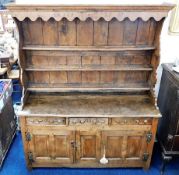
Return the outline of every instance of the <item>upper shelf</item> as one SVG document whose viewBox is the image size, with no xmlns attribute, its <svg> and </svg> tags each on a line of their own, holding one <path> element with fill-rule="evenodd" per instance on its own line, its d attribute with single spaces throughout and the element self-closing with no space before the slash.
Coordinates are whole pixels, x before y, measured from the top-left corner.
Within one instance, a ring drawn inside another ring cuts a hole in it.
<svg viewBox="0 0 179 175">
<path fill-rule="evenodd" d="M 132 21 L 134 21 L 138 18 L 140 18 L 144 20 L 145 21 L 150 20 L 148 19 L 153 18 L 157 21 L 159 21 L 163 18 L 167 16 L 169 10 L 171 10 L 174 6 L 170 4 L 150 5 L 118 5 L 120 4 L 114 5 L 88 5 L 90 4 L 84 5 L 58 5 L 60 4 L 54 5 L 33 5 L 25 4 L 27 5 L 14 4 L 10 4 L 6 7 L 9 9 L 12 16 L 17 18 L 18 20 L 22 21 L 26 18 L 28 18 L 34 21 L 38 18 L 42 18 L 45 21 L 50 20 L 48 19 L 53 18 L 57 21 L 59 21 L 63 18 L 67 18 L 69 21 L 73 21 L 75 18 L 79 18 L 81 21 L 85 21 L 88 17 L 95 21 L 100 20 L 98 19 L 103 18 L 107 21 L 109 21 L 113 18 L 116 18 L 117 20 L 122 21 L 126 18 L 128 18 Z"/>
<path fill-rule="evenodd" d="M 45 50 L 56 51 L 132 51 L 149 50 L 155 50 L 156 47 L 154 46 L 136 46 L 138 47 L 132 46 L 117 46 L 119 47 L 113 46 L 48 46 L 32 45 L 28 45 L 21 48 L 24 50 L 40 50 L 40 51 L 42 50 L 47 51 Z"/>
<path fill-rule="evenodd" d="M 78 65 L 72 65 L 74 66 L 66 65 L 62 65 L 64 66 L 52 67 L 39 67 L 29 66 L 26 68 L 24 69 L 27 71 L 95 71 L 93 70 L 98 71 L 151 71 L 154 69 L 149 65 L 82 65 L 84 66 Z"/>
</svg>

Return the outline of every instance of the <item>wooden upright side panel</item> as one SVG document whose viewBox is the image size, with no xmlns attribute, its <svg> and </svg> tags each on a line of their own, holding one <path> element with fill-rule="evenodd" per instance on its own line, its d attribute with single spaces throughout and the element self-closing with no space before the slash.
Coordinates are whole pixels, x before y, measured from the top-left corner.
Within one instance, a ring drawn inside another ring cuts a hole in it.
<svg viewBox="0 0 179 175">
<path fill-rule="evenodd" d="M 136 41 L 137 28 L 138 24 L 138 20 L 134 21 L 129 21 L 131 20 L 127 19 L 123 22 L 125 23 L 124 26 L 124 30 L 125 28 L 124 33 L 123 44 L 126 45 L 135 45 Z"/>
<path fill-rule="evenodd" d="M 43 40 L 43 31 L 42 20 L 40 19 L 35 20 L 37 21 L 29 21 L 29 27 L 31 39 L 31 44 L 36 45 L 42 45 L 44 43 Z"/>
<path fill-rule="evenodd" d="M 149 82 L 151 87 L 154 87 L 157 80 L 157 78 L 156 71 L 160 61 L 160 36 L 162 28 L 162 27 L 164 20 L 162 20 L 158 22 L 156 26 L 155 33 L 154 44 L 156 47 L 155 51 L 154 51 L 151 59 L 151 63 L 150 64 L 152 65 L 153 69 L 152 73 L 150 75 L 150 80 Z"/>
<path fill-rule="evenodd" d="M 99 19 L 98 21 L 94 22 L 94 45 L 107 45 L 108 31 L 108 22 L 107 22 L 103 19 Z"/>
<path fill-rule="evenodd" d="M 108 45 L 114 46 L 121 45 L 122 45 L 123 41 L 123 35 L 124 29 L 123 31 L 124 26 L 124 22 L 119 22 L 119 21 L 115 19 L 111 19 L 113 20 L 109 21 L 109 28 L 108 41 Z"/>
<path fill-rule="evenodd" d="M 85 20 L 87 21 L 79 21 L 78 19 L 77 24 L 77 45 L 80 46 L 89 46 L 93 45 L 93 21 L 90 19 Z"/>
<path fill-rule="evenodd" d="M 57 38 L 58 40 L 57 36 L 58 32 L 57 31 L 57 22 L 53 19 L 52 18 L 47 21 L 48 22 L 43 22 L 43 31 L 44 45 L 57 45 Z"/>
<path fill-rule="evenodd" d="M 152 45 L 154 44 L 154 39 L 155 35 L 156 27 L 157 22 L 152 18 L 151 20 L 150 18 L 150 23 L 149 36 L 149 43 L 147 44 Z"/>
<path fill-rule="evenodd" d="M 59 45 L 66 46 L 71 46 L 76 45 L 76 39 L 77 35 L 76 28 L 76 20 L 72 21 L 68 21 L 67 19 L 62 19 L 62 20 L 58 22 L 58 29 L 59 41 Z"/>
</svg>

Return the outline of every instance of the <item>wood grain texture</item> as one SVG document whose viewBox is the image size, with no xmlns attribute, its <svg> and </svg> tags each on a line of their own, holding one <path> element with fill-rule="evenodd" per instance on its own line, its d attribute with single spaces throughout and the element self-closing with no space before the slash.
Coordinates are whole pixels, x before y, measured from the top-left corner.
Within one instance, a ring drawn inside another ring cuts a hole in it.
<svg viewBox="0 0 179 175">
<path fill-rule="evenodd" d="M 52 45 L 57 45 L 58 41 L 57 39 L 58 39 L 56 35 L 58 33 L 57 30 L 57 24 L 54 19 L 49 19 L 49 21 L 45 22 L 43 22 L 43 33 L 44 45 L 50 45 L 54 46 Z"/>
<path fill-rule="evenodd" d="M 155 105 L 155 100 L 153 89 L 156 82 L 155 76 L 160 57 L 159 40 L 163 20 L 167 13 L 172 7 L 167 5 L 157 6 L 49 6 L 38 5 L 38 7 L 30 6 L 18 6 L 10 5 L 9 8 L 17 24 L 20 36 L 20 42 L 19 46 L 20 56 L 21 78 L 22 84 L 24 88 L 23 100 L 23 109 L 18 113 L 21 118 L 22 133 L 27 166 L 30 167 L 126 167 L 138 167 L 149 168 L 154 142 L 158 119 L 161 115 Z M 108 160 L 107 164 L 104 165 L 99 162 L 105 153 Z M 152 133 L 152 139 L 147 141 L 147 134 Z M 149 154 L 147 161 L 143 160 L 144 154 Z M 29 158 L 29 152 L 33 158 L 33 163 Z M 30 136 L 27 140 L 26 133 Z"/>
<path fill-rule="evenodd" d="M 94 31 L 93 27 L 94 25 L 92 20 L 90 19 L 89 19 L 85 21 L 79 21 L 78 19 L 77 24 L 77 45 L 80 46 L 88 46 L 93 45 L 93 29 Z"/>
<path fill-rule="evenodd" d="M 124 23 L 122 22 L 117 21 L 119 20 L 113 19 L 109 22 L 109 30 L 108 41 L 108 45 L 112 45 L 113 46 L 118 45 L 122 45 L 123 43 L 123 39 L 124 27 Z"/>
<path fill-rule="evenodd" d="M 28 22 L 29 26 L 28 24 L 30 32 L 31 39 L 30 37 L 31 40 L 31 43 L 35 45 L 42 45 L 44 44 L 43 33 L 43 24 L 41 19 L 37 19 L 39 20 L 33 22 L 31 21 Z"/>
<path fill-rule="evenodd" d="M 76 45 L 77 32 L 76 29 L 76 20 L 75 20 L 71 22 L 67 21 L 69 20 L 64 19 L 58 22 L 58 32 L 56 33 L 56 37 L 58 33 L 59 46 L 60 45 L 65 46 Z"/>
<path fill-rule="evenodd" d="M 108 35 L 108 21 L 107 23 L 104 19 L 100 19 L 96 22 L 94 22 L 94 45 L 107 45 Z"/>
<path fill-rule="evenodd" d="M 156 117 L 160 117 L 160 114 L 150 101 L 150 97 L 146 95 L 121 96 L 121 95 L 78 95 L 57 96 L 51 95 L 35 94 L 30 96 L 21 114 L 32 115 L 46 116 L 50 115 L 61 116 L 65 115 L 70 116 L 107 116 L 105 117 L 112 116 L 126 116 L 130 117 L 135 116 L 140 116 L 147 117 L 145 116 Z"/>
</svg>

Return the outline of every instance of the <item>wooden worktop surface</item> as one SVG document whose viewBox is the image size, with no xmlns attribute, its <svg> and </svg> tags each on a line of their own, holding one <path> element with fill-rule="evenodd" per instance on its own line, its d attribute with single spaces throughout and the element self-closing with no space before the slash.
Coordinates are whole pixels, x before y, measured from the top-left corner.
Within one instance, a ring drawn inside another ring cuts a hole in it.
<svg viewBox="0 0 179 175">
<path fill-rule="evenodd" d="M 78 95 L 54 95 L 56 94 L 50 95 L 34 94 L 30 95 L 22 111 L 18 111 L 20 116 L 48 116 L 71 117 L 160 117 L 160 113 L 156 108 L 150 101 L 149 97 L 146 95 Z"/>
</svg>

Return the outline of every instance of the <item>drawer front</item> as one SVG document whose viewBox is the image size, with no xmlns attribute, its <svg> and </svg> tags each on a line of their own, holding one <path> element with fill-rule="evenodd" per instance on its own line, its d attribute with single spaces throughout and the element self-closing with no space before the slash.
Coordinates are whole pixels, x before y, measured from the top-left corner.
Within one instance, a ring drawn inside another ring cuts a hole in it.
<svg viewBox="0 0 179 175">
<path fill-rule="evenodd" d="M 108 125 L 108 118 L 69 118 L 68 120 L 68 124 L 72 126 L 75 125 Z"/>
<path fill-rule="evenodd" d="M 150 118 L 112 118 L 111 121 L 111 125 L 151 125 L 152 123 L 152 119 Z"/>
<path fill-rule="evenodd" d="M 30 117 L 26 119 L 27 125 L 66 125 L 66 118 L 52 117 Z"/>
</svg>

